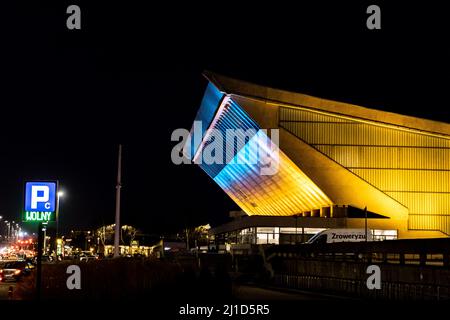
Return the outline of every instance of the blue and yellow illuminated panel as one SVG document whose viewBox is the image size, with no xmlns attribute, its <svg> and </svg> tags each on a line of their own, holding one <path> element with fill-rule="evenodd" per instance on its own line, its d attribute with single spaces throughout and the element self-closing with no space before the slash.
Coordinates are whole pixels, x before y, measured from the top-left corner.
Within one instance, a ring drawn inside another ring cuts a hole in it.
<svg viewBox="0 0 450 320">
<path fill-rule="evenodd" d="M 201 136 L 196 139 L 192 139 L 189 141 L 190 145 L 188 149 L 190 153 L 185 155 L 190 159 L 195 155 L 204 136 L 207 130 L 214 118 L 218 109 L 224 94 L 217 89 L 212 83 L 209 83 L 206 89 L 199 109 L 196 116 L 195 121 L 201 122 L 201 130 L 200 134 Z M 191 130 L 191 136 L 193 133 Z"/>
<path fill-rule="evenodd" d="M 288 216 L 332 205 L 331 201 L 269 138 L 263 131 L 259 131 L 237 154 L 231 163 L 226 165 L 214 179 L 223 190 L 249 215 Z"/>
<path fill-rule="evenodd" d="M 210 126 L 206 132 L 203 140 L 199 148 L 199 152 L 195 155 L 194 160 L 213 180 L 219 172 L 230 162 L 231 162 L 240 149 L 244 147 L 260 129 L 254 120 L 249 117 L 241 107 L 229 98 L 225 98 Z M 206 150 L 215 148 L 214 153 L 218 161 L 210 164 L 205 158 L 211 153 Z M 214 143 L 220 143 L 214 147 Z"/>
<path fill-rule="evenodd" d="M 249 115 L 234 101 L 230 97 L 224 96 L 213 85 L 209 84 L 196 119 L 202 121 L 201 138 L 192 144 L 192 159 L 249 215 L 287 216 L 318 209 L 332 205 L 331 200 L 288 158 Z M 216 162 L 205 161 L 205 156 L 212 153 L 208 150 L 215 149 L 213 154 L 221 153 L 222 161 Z"/>
</svg>

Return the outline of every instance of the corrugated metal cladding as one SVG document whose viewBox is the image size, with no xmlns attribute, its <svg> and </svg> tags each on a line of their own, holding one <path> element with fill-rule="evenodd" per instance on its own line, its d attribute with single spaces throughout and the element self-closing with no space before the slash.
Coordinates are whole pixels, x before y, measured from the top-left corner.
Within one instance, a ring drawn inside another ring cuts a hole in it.
<svg viewBox="0 0 450 320">
<path fill-rule="evenodd" d="M 449 220 L 447 215 L 443 215 L 439 216 L 435 215 L 417 214 L 410 214 L 408 224 L 408 229 L 413 229 L 420 230 L 420 227 L 422 227 L 422 230 L 444 230 L 448 228 L 448 224 Z"/>
<path fill-rule="evenodd" d="M 280 107 L 279 118 L 279 125 L 351 171 L 409 208 L 409 228 L 417 230 L 439 230 L 450 235 L 450 138 L 427 135 L 418 131 L 400 129 L 379 124 L 375 122 L 365 121 L 310 110 Z"/>
</svg>

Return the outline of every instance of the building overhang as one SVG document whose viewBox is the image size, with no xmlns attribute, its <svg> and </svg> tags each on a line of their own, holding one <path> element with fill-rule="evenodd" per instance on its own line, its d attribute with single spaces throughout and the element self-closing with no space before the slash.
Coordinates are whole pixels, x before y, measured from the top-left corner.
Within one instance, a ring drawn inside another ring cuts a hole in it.
<svg viewBox="0 0 450 320">
<path fill-rule="evenodd" d="M 258 227 L 284 227 L 295 228 L 296 226 L 299 228 L 343 228 L 347 226 L 346 218 L 328 218 L 299 217 L 293 218 L 295 217 L 264 216 L 250 216 L 235 220 L 210 229 L 208 233 L 214 235 L 237 231 L 244 229 Z"/>
</svg>

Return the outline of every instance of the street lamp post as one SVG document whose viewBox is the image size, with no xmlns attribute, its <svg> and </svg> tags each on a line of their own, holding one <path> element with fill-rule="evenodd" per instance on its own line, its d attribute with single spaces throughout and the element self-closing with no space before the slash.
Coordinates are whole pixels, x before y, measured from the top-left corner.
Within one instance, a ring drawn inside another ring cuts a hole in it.
<svg viewBox="0 0 450 320">
<path fill-rule="evenodd" d="M 295 275 L 297 278 L 298 270 L 298 249 L 297 245 L 298 241 L 297 242 L 298 231 L 297 224 L 299 215 L 297 213 L 295 216 L 294 214 L 295 222 L 295 243 L 294 241 L 295 249 Z"/>
<path fill-rule="evenodd" d="M 39 231 L 44 231 L 43 240 L 43 251 L 45 255 L 46 252 L 46 237 L 47 239 L 46 230 L 47 229 L 45 225 L 44 229 L 43 227 L 42 230 Z"/>
<path fill-rule="evenodd" d="M 120 225 L 120 211 L 121 189 L 122 186 L 121 181 L 121 177 L 122 155 L 122 145 L 119 145 L 118 158 L 117 182 L 116 187 L 116 199 L 115 222 L 114 245 L 114 258 L 115 258 L 119 257 L 120 253 L 120 234 L 121 230 Z"/>
<path fill-rule="evenodd" d="M 365 219 L 365 240 L 367 243 L 368 237 L 367 239 L 368 235 L 368 226 L 367 221 L 368 223 L 367 218 L 368 218 L 367 211 L 367 205 L 364 209 Z"/>
<path fill-rule="evenodd" d="M 60 198 L 64 196 L 64 192 L 62 191 L 58 191 L 57 196 L 56 213 L 56 238 L 58 238 L 59 234 L 59 220 L 60 202 Z"/>
<path fill-rule="evenodd" d="M 10 223 L 9 221 L 5 221 L 6 227 L 7 227 L 6 230 L 6 237 L 8 243 L 10 239 Z"/>
<path fill-rule="evenodd" d="M 56 213 L 56 218 L 55 216 L 56 222 L 56 227 L 55 246 L 55 261 L 59 260 L 58 259 L 58 252 L 57 254 L 58 246 L 59 228 L 59 220 L 60 202 L 60 198 L 64 196 L 64 192 L 62 191 L 58 191 L 57 194 Z"/>
<path fill-rule="evenodd" d="M 18 223 L 16 223 L 14 233 L 14 241 L 17 241 L 19 237 L 19 235 L 20 227 Z"/>
</svg>

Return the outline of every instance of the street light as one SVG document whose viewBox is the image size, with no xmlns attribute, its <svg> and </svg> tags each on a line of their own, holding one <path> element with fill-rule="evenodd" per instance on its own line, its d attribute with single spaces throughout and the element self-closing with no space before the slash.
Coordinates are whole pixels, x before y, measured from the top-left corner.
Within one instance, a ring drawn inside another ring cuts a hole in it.
<svg viewBox="0 0 450 320">
<path fill-rule="evenodd" d="M 58 233 L 59 225 L 59 220 L 60 202 L 60 198 L 64 196 L 64 192 L 62 191 L 58 191 L 57 194 L 57 198 L 56 215 L 56 238 L 58 238 L 59 232 Z"/>
<path fill-rule="evenodd" d="M 57 194 L 56 214 L 56 228 L 55 247 L 55 260 L 59 259 L 58 258 L 58 252 L 57 254 L 58 246 L 59 228 L 59 220 L 60 202 L 60 198 L 64 196 L 64 192 L 62 191 L 58 191 Z"/>
<path fill-rule="evenodd" d="M 9 241 L 10 235 L 10 223 L 7 219 L 5 222 L 5 223 L 7 227 L 7 241 Z"/>
<path fill-rule="evenodd" d="M 43 251 L 45 255 L 46 253 L 46 239 L 47 241 L 46 237 L 47 239 L 46 230 L 47 232 L 46 228 L 47 230 L 46 226 L 41 230 L 38 231 L 40 232 L 44 231 L 43 244 Z"/>
</svg>

